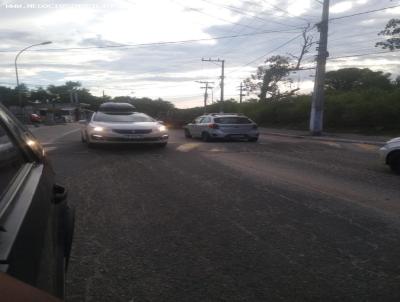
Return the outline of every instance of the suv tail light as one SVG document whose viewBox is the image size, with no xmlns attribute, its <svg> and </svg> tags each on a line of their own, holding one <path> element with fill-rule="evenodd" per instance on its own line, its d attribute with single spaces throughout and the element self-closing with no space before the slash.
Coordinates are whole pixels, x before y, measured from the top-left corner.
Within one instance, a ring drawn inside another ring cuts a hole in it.
<svg viewBox="0 0 400 302">
<path fill-rule="evenodd" d="M 214 129 L 218 129 L 219 127 L 219 125 L 217 124 L 209 124 L 208 127 Z"/>
<path fill-rule="evenodd" d="M 251 127 L 254 129 L 258 129 L 258 125 L 256 124 L 255 124 Z"/>
</svg>

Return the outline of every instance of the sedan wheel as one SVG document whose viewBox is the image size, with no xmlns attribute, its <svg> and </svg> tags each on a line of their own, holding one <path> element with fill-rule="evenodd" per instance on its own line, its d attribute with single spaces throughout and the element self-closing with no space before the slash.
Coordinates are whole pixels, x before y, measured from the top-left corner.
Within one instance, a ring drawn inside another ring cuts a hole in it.
<svg viewBox="0 0 400 302">
<path fill-rule="evenodd" d="M 86 143 L 86 140 L 82 132 L 81 135 L 81 141 L 82 143 Z"/>
</svg>

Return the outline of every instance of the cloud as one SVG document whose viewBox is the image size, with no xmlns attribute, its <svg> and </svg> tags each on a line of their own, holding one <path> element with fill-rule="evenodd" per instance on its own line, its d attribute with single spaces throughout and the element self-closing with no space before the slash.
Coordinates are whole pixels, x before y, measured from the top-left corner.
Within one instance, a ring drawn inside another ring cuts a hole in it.
<svg viewBox="0 0 400 302">
<path fill-rule="evenodd" d="M 296 36 L 307 23 L 314 24 L 320 20 L 322 6 L 315 1 L 306 0 L 298 1 L 285 0 L 265 1 L 213 0 L 158 0 L 136 1 L 131 0 L 99 1 L 82 0 L 70 2 L 53 1 L 57 6 L 46 8 L 6 8 L 0 5 L 0 50 L 13 50 L 9 52 L 0 52 L 0 82 L 15 83 L 13 63 L 16 51 L 28 45 L 48 40 L 54 41 L 52 45 L 41 46 L 24 53 L 19 59 L 21 80 L 29 84 L 41 84 L 60 83 L 67 80 L 78 80 L 100 95 L 103 89 L 112 95 L 129 94 L 132 86 L 137 96 L 168 97 L 179 106 L 201 102 L 201 90 L 195 80 L 211 80 L 216 82 L 214 94 L 218 95 L 218 83 L 221 70 L 220 65 L 201 61 L 202 56 L 225 59 L 226 95 L 237 95 L 237 85 L 269 56 L 275 54 L 298 53 L 302 39 L 297 39 L 281 48 L 290 39 Z M 329 22 L 329 37 L 328 48 L 331 57 L 380 51 L 373 45 L 383 37 L 376 35 L 398 11 L 394 9 Z M 399 73 L 398 62 L 395 56 L 383 54 L 328 61 L 328 69 L 335 69 L 343 66 L 366 67 Z M 283 32 L 247 36 L 210 41 L 141 47 L 55 51 L 52 48 L 88 47 L 208 38 L 278 30 Z M 331 16 L 337 17 L 363 11 L 377 9 L 389 4 L 374 0 L 341 1 L 331 6 Z M 310 87 L 310 72 L 297 73 L 295 77 L 306 90 Z M 316 52 L 314 47 L 304 58 L 309 67 L 314 65 Z M 23 0 L 12 3 L 25 4 L 45 4 L 50 2 L 42 0 L 33 1 Z M 314 28 L 312 33 L 318 40 L 318 33 Z"/>
</svg>

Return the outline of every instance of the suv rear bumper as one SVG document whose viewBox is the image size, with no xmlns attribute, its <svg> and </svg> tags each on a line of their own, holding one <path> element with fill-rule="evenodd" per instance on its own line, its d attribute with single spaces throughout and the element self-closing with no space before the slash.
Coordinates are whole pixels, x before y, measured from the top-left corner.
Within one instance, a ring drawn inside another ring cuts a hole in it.
<svg viewBox="0 0 400 302">
<path fill-rule="evenodd" d="M 251 131 L 243 133 L 237 132 L 239 133 L 226 133 L 219 130 L 215 130 L 210 133 L 210 136 L 214 138 L 225 139 L 229 140 L 232 139 L 251 139 L 258 138 L 259 136 L 259 132 L 257 131 Z"/>
</svg>

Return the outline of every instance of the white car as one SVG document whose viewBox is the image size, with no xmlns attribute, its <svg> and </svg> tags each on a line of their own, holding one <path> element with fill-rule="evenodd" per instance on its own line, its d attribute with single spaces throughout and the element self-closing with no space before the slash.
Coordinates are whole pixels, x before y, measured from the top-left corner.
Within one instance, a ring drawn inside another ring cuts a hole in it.
<svg viewBox="0 0 400 302">
<path fill-rule="evenodd" d="M 245 139 L 252 142 L 257 142 L 259 135 L 259 133 L 257 124 L 247 117 L 239 114 L 227 113 L 209 113 L 211 114 L 204 115 L 197 118 L 192 122 L 184 126 L 184 133 L 186 138 L 201 138 L 205 141 L 209 141 L 217 139 L 229 140 L 238 139 L 242 140 Z"/>
<path fill-rule="evenodd" d="M 397 137 L 385 143 L 385 145 L 379 150 L 381 158 L 384 162 L 385 164 L 389 165 L 391 169 L 395 172 L 400 174 L 400 137 Z"/>
<path fill-rule="evenodd" d="M 160 122 L 143 113 L 135 112 L 135 107 L 127 103 L 105 103 L 100 106 L 99 110 L 92 115 L 88 121 L 83 120 L 79 122 L 84 126 L 81 129 L 81 141 L 91 146 L 98 144 L 127 143 L 132 144 L 155 144 L 162 147 L 166 146 L 168 141 L 168 132 L 166 126 Z"/>
</svg>

